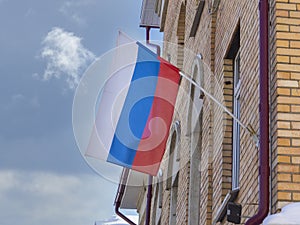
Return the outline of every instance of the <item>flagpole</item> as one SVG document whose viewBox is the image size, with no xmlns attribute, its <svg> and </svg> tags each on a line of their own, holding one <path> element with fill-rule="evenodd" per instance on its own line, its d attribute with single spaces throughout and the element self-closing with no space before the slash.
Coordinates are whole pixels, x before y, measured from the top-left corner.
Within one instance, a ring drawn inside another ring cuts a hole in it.
<svg viewBox="0 0 300 225">
<path fill-rule="evenodd" d="M 208 92 L 191 78 L 191 77 L 186 75 L 183 71 L 179 71 L 179 74 L 184 78 L 194 85 L 196 87 L 200 89 L 205 95 L 211 99 L 220 107 L 230 116 L 242 127 L 252 136 L 253 136 L 255 142 L 257 143 L 259 139 L 258 138 L 256 133 L 250 125 L 248 126 L 245 125 L 231 112 L 212 95 Z"/>
</svg>

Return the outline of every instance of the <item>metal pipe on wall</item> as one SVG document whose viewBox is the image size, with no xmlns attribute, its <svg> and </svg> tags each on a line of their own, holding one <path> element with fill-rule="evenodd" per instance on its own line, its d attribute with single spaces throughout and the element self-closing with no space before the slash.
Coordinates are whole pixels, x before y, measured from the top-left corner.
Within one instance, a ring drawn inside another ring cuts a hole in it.
<svg viewBox="0 0 300 225">
<path fill-rule="evenodd" d="M 259 151 L 259 204 L 258 213 L 252 217 L 247 221 L 245 225 L 257 225 L 262 223 L 264 219 L 268 214 L 269 210 L 269 187 L 270 183 L 269 178 L 270 173 L 269 162 L 269 29 L 268 31 L 269 23 L 269 5 L 268 0 L 260 0 L 259 4 L 260 26 L 260 34 L 259 32 L 260 40 L 259 47 L 260 51 L 259 62 L 260 63 L 259 86 L 260 99 L 259 106 L 260 123 L 259 132 L 260 136 Z"/>
<path fill-rule="evenodd" d="M 123 219 L 128 223 L 131 225 L 136 225 L 136 224 L 123 214 L 119 211 L 119 210 L 124 193 L 129 172 L 129 169 L 125 168 L 124 167 L 121 177 L 121 181 L 119 185 L 117 195 L 115 201 L 115 213 Z"/>
</svg>

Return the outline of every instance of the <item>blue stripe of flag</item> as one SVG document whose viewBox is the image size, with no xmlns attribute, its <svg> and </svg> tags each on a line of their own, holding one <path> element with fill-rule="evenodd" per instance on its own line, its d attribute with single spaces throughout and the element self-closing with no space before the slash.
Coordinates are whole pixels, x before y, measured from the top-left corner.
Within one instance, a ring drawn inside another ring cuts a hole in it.
<svg viewBox="0 0 300 225">
<path fill-rule="evenodd" d="M 138 51 L 137 61 L 132 79 L 125 101 L 117 126 L 116 130 L 110 150 L 107 161 L 126 167 L 131 167 L 132 164 L 146 125 L 152 106 L 157 83 L 160 65 L 160 62 L 155 54 L 142 45 L 138 43 L 139 46 Z"/>
</svg>

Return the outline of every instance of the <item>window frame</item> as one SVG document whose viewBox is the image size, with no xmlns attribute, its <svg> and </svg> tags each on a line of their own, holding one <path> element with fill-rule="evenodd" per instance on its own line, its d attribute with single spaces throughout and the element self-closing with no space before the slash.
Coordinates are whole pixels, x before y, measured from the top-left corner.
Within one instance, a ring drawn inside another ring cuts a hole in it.
<svg viewBox="0 0 300 225">
<path fill-rule="evenodd" d="M 191 83 L 189 89 L 189 102 L 187 118 L 187 125 L 186 136 L 190 138 L 190 178 L 188 200 L 188 209 L 190 213 L 188 215 L 188 225 L 199 225 L 200 195 L 200 188 L 201 180 L 200 167 L 202 143 L 202 123 L 203 101 L 204 95 L 203 91 Z M 194 62 L 192 66 L 192 79 L 197 83 L 203 88 L 204 86 L 204 67 L 202 55 L 199 54 L 195 56 Z"/>
<path fill-rule="evenodd" d="M 166 189 L 166 190 L 170 190 L 176 179 L 179 173 L 180 166 L 179 163 L 180 159 L 181 137 L 181 126 L 180 121 L 176 120 L 173 124 L 171 130 L 171 137 L 169 145 L 169 157 L 167 170 Z"/>
<path fill-rule="evenodd" d="M 233 122 L 233 126 L 232 149 L 232 190 L 240 188 L 239 187 L 240 164 L 240 126 L 238 122 L 234 118 Z M 240 94 L 241 90 L 240 63 L 240 51 L 238 51 L 233 61 L 234 62 L 233 73 L 233 94 L 233 113 L 235 117 L 239 120 L 240 120 L 240 115 L 241 111 L 240 106 Z"/>
</svg>

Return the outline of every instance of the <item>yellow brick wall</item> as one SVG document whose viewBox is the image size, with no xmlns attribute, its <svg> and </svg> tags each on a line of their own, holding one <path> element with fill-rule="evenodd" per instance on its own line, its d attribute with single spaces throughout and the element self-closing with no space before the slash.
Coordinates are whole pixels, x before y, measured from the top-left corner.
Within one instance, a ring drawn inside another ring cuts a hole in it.
<svg viewBox="0 0 300 225">
<path fill-rule="evenodd" d="M 177 211 L 177 219 L 176 223 L 179 224 L 187 224 L 188 218 L 188 205 L 189 177 L 189 173 L 190 169 L 189 164 L 188 162 L 180 171 L 179 181 L 178 181 L 180 185 L 179 186 L 178 196 Z"/>
<path fill-rule="evenodd" d="M 273 74 L 271 82 L 272 120 L 271 126 L 272 146 L 272 199 L 272 212 L 275 212 L 289 202 L 294 201 L 300 201 L 299 195 L 300 191 L 300 182 L 299 178 L 300 172 L 300 163 L 299 159 L 300 155 L 300 134 L 299 129 L 300 113 L 299 109 L 300 103 L 300 77 L 299 75 L 300 63 L 299 59 L 300 55 L 300 31 L 299 27 L 300 21 L 300 0 L 277 0 L 272 2 L 271 7 L 272 12 L 271 23 L 271 70 Z"/>
<path fill-rule="evenodd" d="M 161 224 L 169 224 L 169 219 L 170 203 L 170 191 L 167 191 L 165 187 L 166 187 L 164 182 L 163 189 L 164 187 L 163 192 L 163 198 L 162 207 L 163 205 L 162 209 L 161 220 Z"/>
<path fill-rule="evenodd" d="M 257 132 L 259 128 L 259 9 L 258 1 L 240 0 L 221 0 L 218 10 L 212 12 L 210 8 L 210 1 L 206 1 L 200 23 L 195 37 L 188 37 L 196 11 L 198 0 L 170 0 L 166 17 L 164 32 L 164 38 L 163 57 L 170 60 L 188 74 L 191 74 L 193 61 L 196 54 L 201 53 L 205 65 L 204 88 L 211 93 L 232 112 L 233 76 L 233 60 L 226 57 L 236 30 L 240 25 L 241 86 L 241 120 L 246 126 L 250 124 Z M 272 0 L 270 4 L 270 77 L 271 127 L 270 125 L 271 157 L 271 200 L 272 212 L 275 212 L 290 201 L 300 201 L 300 51 L 300 0 Z M 199 149 L 201 157 L 200 170 L 201 177 L 199 190 L 200 194 L 199 225 L 207 225 L 211 224 L 226 194 L 231 188 L 232 140 L 232 119 L 205 95 L 204 100 L 201 145 Z M 258 209 L 258 149 L 250 135 L 245 129 L 241 128 L 240 192 L 235 202 L 242 204 L 242 224 L 256 213 Z M 187 95 L 190 83 L 182 78 L 181 89 L 178 95 L 174 120 L 181 121 L 181 128 L 180 168 L 178 186 L 178 200 L 176 214 L 177 218 L 176 224 L 187 224 L 189 215 L 188 208 L 190 169 L 189 157 L 190 153 L 190 140 L 185 134 L 187 127 L 188 104 L 190 100 Z M 170 205 L 170 191 L 166 189 L 166 182 L 164 182 L 163 202 L 161 224 L 168 224 Z M 167 164 L 163 163 L 161 167 L 165 176 L 167 172 Z M 184 51 L 177 47 L 179 42 Z M 220 224 L 230 224 L 224 221 Z"/>
<path fill-rule="evenodd" d="M 231 178 L 232 174 L 231 170 L 232 162 L 232 141 L 233 119 L 225 112 L 223 112 L 222 120 L 223 130 L 223 135 L 221 149 L 221 154 L 220 159 L 222 163 L 221 168 L 222 180 L 221 199 L 223 200 L 228 191 L 231 189 L 231 184 L 232 180 Z M 224 65 L 223 76 L 220 82 L 223 84 L 223 89 L 222 87 L 224 98 L 223 105 L 232 112 L 233 106 L 232 98 L 233 94 L 233 67 L 232 60 L 228 60 L 224 59 Z"/>
<path fill-rule="evenodd" d="M 169 9 L 166 22 L 164 36 L 165 45 L 164 46 L 164 57 L 171 56 L 171 62 L 190 74 L 195 54 L 197 52 L 187 46 L 189 43 L 189 39 L 187 30 L 191 27 L 194 14 L 189 12 L 195 12 L 195 1 L 189 1 L 185 2 L 176 0 L 169 3 Z M 176 224 L 188 224 L 188 206 L 190 162 L 189 164 L 190 146 L 190 139 L 185 136 L 186 130 L 186 119 L 189 99 L 186 93 L 189 91 L 189 84 L 186 80 L 182 79 L 181 84 L 183 91 L 180 91 L 177 98 L 182 100 L 177 101 L 176 108 L 180 111 L 174 115 L 174 120 L 178 120 L 182 122 L 181 149 L 180 169 L 179 176 L 178 199 L 176 216 L 177 216 Z M 203 164 L 203 187 L 202 191 L 204 194 L 203 203 L 204 209 L 200 209 L 204 214 L 211 213 L 210 206 L 205 199 L 208 195 L 209 189 L 209 179 L 211 183 L 211 176 L 208 176 L 209 173 L 207 168 L 209 164 Z M 182 30 L 183 28 L 185 32 L 184 51 L 184 57 L 180 59 L 179 51 L 176 47 L 183 35 L 178 33 L 178 30 Z M 179 15 L 183 8 L 186 9 L 184 25 L 182 22 Z M 205 151 L 202 157 L 209 158 Z M 205 104 L 208 105 L 211 101 L 206 100 Z M 208 127 L 211 125 L 207 124 L 203 125 Z M 208 121 L 205 117 L 203 121 Z M 168 43 L 175 43 L 173 45 Z M 166 222 L 161 224 L 168 224 Z M 183 65 L 180 65 L 182 61 Z"/>
<path fill-rule="evenodd" d="M 257 15 L 258 11 L 258 2 L 254 1 L 221 1 L 217 13 L 215 39 L 215 66 L 214 75 L 222 87 L 224 98 L 224 102 L 228 109 L 232 110 L 232 99 L 229 98 L 232 96 L 232 87 L 225 87 L 224 80 L 233 79 L 233 75 L 230 71 L 230 65 L 233 60 L 225 59 L 238 25 L 240 23 L 240 44 L 241 66 L 241 121 L 246 125 L 250 124 L 258 131 L 258 19 Z M 257 149 L 249 134 L 241 127 L 241 139 L 240 186 L 240 192 L 236 202 L 243 205 L 242 217 L 243 215 L 242 223 L 248 217 L 254 214 L 256 209 L 257 197 L 257 176 L 258 172 L 257 155 Z M 213 211 L 214 218 L 222 202 L 227 191 L 231 189 L 231 168 L 232 146 L 231 132 L 232 130 L 232 122 L 229 116 L 223 113 L 224 129 L 215 129 L 223 132 L 214 133 L 216 141 L 221 138 L 222 142 L 215 142 L 214 148 L 216 151 L 214 154 L 215 161 L 213 169 L 214 194 Z M 216 109 L 214 114 L 215 118 L 219 118 L 222 111 Z M 215 90 L 215 95 L 218 95 L 217 90 Z M 216 128 L 219 123 L 215 123 Z"/>
</svg>

